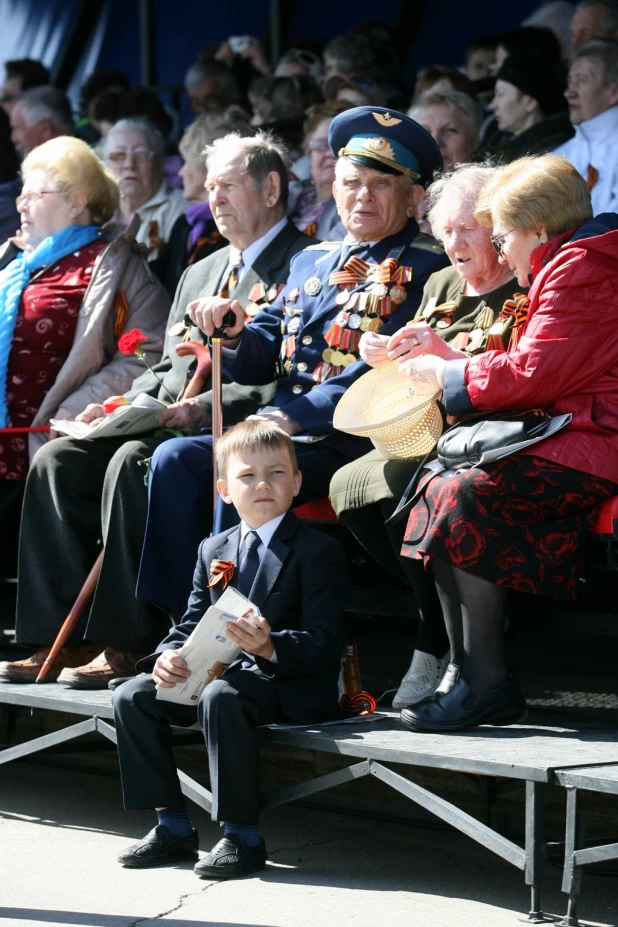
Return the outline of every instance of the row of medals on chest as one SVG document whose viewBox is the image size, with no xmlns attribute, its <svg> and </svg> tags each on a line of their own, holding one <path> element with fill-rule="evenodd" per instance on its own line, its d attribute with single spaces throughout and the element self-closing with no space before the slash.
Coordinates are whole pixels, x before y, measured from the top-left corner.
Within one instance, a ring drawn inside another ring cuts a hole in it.
<svg viewBox="0 0 618 927">
<path fill-rule="evenodd" d="M 384 323 L 384 319 L 394 311 L 407 299 L 407 292 L 404 286 L 397 284 L 389 286 L 382 283 L 375 283 L 362 291 L 343 288 L 337 295 L 335 302 L 341 308 L 323 337 L 329 346 L 322 352 L 322 360 L 331 366 L 343 368 L 358 360 L 358 346 L 362 333 L 366 331 L 378 332 Z M 303 310 L 288 303 L 285 310 L 289 321 L 282 323 L 282 332 L 291 343 L 286 346 L 286 359 L 283 364 L 283 371 L 287 376 L 291 372 L 293 364 L 291 359 L 295 348 L 295 337 L 301 326 L 301 317 Z"/>
</svg>

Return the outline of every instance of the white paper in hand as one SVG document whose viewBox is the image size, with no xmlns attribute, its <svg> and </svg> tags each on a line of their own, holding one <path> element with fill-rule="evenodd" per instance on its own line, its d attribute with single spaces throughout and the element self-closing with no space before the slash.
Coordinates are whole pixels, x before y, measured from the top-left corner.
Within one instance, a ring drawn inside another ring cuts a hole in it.
<svg viewBox="0 0 618 927">
<path fill-rule="evenodd" d="M 259 609 L 233 587 L 228 587 L 215 605 L 210 606 L 179 652 L 179 656 L 186 662 L 191 674 L 186 681 L 171 688 L 156 687 L 158 699 L 185 705 L 196 705 L 206 685 L 218 678 L 240 653 L 242 648 L 227 637 L 227 626 L 230 620 L 234 621 L 241 617 L 249 618 L 260 615 Z"/>
<path fill-rule="evenodd" d="M 140 393 L 130 405 L 122 406 L 116 409 L 104 418 L 98 425 L 91 427 L 88 423 L 59 419 L 50 419 L 50 426 L 58 432 L 78 439 L 98 437 L 120 437 L 133 434 L 142 434 L 146 432 L 155 430 L 159 425 L 159 417 L 162 410 L 166 408 L 165 403 L 144 393 Z"/>
</svg>

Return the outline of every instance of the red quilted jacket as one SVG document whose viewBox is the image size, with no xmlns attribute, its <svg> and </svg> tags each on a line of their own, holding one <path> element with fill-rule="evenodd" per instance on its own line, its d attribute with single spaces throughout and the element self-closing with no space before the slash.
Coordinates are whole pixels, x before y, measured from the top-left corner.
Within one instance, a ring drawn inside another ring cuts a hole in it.
<svg viewBox="0 0 618 927">
<path fill-rule="evenodd" d="M 472 358 L 465 368 L 465 382 L 470 402 L 477 411 L 521 410 L 541 406 L 556 414 L 570 412 L 574 416 L 571 424 L 553 437 L 524 452 L 618 483 L 618 229 L 618 216 L 607 215 L 598 217 L 577 230 L 568 232 L 535 249 L 531 256 L 533 282 L 529 293 L 530 307 L 523 335 L 514 350 L 489 352 Z"/>
</svg>

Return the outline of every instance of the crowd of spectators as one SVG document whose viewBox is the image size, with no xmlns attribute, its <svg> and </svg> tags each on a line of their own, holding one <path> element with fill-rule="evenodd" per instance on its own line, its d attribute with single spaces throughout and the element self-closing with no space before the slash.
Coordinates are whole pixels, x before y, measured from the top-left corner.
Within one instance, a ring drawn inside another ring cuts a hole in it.
<svg viewBox="0 0 618 927">
<path fill-rule="evenodd" d="M 561 0 L 542 4 L 523 24 L 498 35 L 481 35 L 462 49 L 462 62 L 438 62 L 418 72 L 412 87 L 403 78 L 402 65 L 392 33 L 379 23 L 364 24 L 330 40 L 321 49 L 314 43 L 287 49 L 273 67 L 260 41 L 252 36 L 234 36 L 204 48 L 185 73 L 184 86 L 193 113 L 214 115 L 233 131 L 249 133 L 248 125 L 271 131 L 287 145 L 291 188 L 289 213 L 300 229 L 322 237 L 341 232 L 328 186 L 332 181 L 332 164 L 326 141 L 328 122 L 343 106 L 381 105 L 408 113 L 429 131 L 440 148 L 446 171 L 458 163 L 490 158 L 494 164 L 506 163 L 526 154 L 541 154 L 559 148 L 584 173 L 592 188 L 595 211 L 611 208 L 616 194 L 612 152 L 618 100 L 618 13 L 614 0 L 584 0 L 575 7 Z M 173 225 L 192 201 L 182 197 L 179 118 L 149 87 L 132 87 L 124 72 L 100 67 L 82 85 L 78 113 L 73 113 L 64 91 L 51 86 L 49 71 L 37 61 L 25 59 L 6 62 L 0 104 L 10 119 L 12 144 L 22 158 L 50 138 L 73 134 L 92 144 L 118 178 L 122 195 L 116 220 L 127 225 L 137 211 L 140 216 L 138 240 L 146 246 L 154 271 L 171 287 L 178 278 L 178 250 L 167 246 Z M 18 179 L 10 166 L 16 155 L 4 131 L 2 144 L 4 221 L 10 224 L 12 190 Z M 427 232 L 426 202 L 418 216 Z M 112 150 L 107 135 L 120 122 L 120 128 L 111 136 Z M 167 274 L 170 259 L 177 269 Z"/>
<path fill-rule="evenodd" d="M 435 298 L 469 310 L 468 298 L 496 313 L 512 278 L 491 248 L 489 232 L 476 217 L 477 200 L 496 169 L 525 157 L 557 152 L 572 164 L 590 191 L 594 215 L 618 210 L 618 3 L 614 0 L 583 0 L 576 7 L 564 2 L 544 3 L 526 22 L 498 35 L 480 35 L 461 50 L 461 62 L 438 62 L 420 71 L 408 85 L 393 36 L 381 24 L 364 24 L 318 48 L 311 44 L 287 49 L 273 66 L 258 38 L 239 35 L 206 47 L 185 71 L 184 88 L 194 119 L 182 133 L 178 116 L 152 88 L 132 86 L 124 72 L 99 68 L 83 83 L 78 113 L 41 63 L 27 59 L 7 62 L 0 97 L 0 273 L 19 273 L 20 297 L 12 308 L 15 337 L 0 334 L 9 380 L 4 402 L 6 422 L 38 425 L 71 354 L 70 338 L 82 331 L 67 318 L 44 346 L 50 364 L 40 370 L 37 395 L 23 394 L 23 345 L 46 320 L 35 307 L 42 286 L 45 306 L 62 305 L 71 317 L 89 313 L 87 281 L 100 279 L 106 260 L 130 254 L 105 311 L 106 339 L 122 331 L 135 317 L 135 280 L 149 280 L 147 305 L 158 299 L 158 313 L 145 312 L 142 326 L 154 361 L 163 353 L 163 327 L 173 297 L 174 337 L 191 332 L 179 299 L 188 271 L 230 246 L 242 273 L 242 250 L 267 236 L 287 229 L 297 251 L 312 241 L 341 242 L 350 230 L 341 199 L 333 197 L 338 152 L 328 140 L 333 121 L 359 107 L 376 108 L 385 127 L 405 113 L 431 136 L 441 157 L 443 172 L 426 195 L 416 182 L 404 218 L 442 240 L 452 267 L 435 275 Z M 257 234 L 247 242 L 232 223 L 242 221 L 242 203 L 213 216 L 213 203 L 238 196 L 239 154 L 223 167 L 217 142 L 229 135 L 258 140 L 262 168 L 247 170 L 263 194 L 263 202 L 247 206 L 246 221 L 258 210 L 276 207 L 276 218 Z M 82 383 L 100 383 L 87 396 L 97 410 L 109 393 L 127 391 L 126 362 L 119 361 L 111 342 L 71 386 L 79 397 Z M 30 463 L 26 440 L 0 446 L 0 484 L 13 479 L 23 489 Z M 286 253 L 284 277 L 258 273 L 245 294 L 253 313 L 272 303 L 287 274 L 292 253 Z M 74 224 L 84 228 L 84 248 L 63 252 L 64 232 Z M 72 418 L 80 411 L 67 391 L 51 411 L 58 417 Z M 49 236 L 54 267 L 29 260 Z M 95 209 L 90 186 L 107 188 L 104 209 Z M 204 424 L 204 408 L 193 405 L 191 428 Z M 75 164 L 79 183 L 57 165 L 63 159 Z M 205 150 L 219 167 L 216 181 L 209 178 Z M 472 329 L 476 316 L 467 327 L 450 326 L 447 340 Z M 32 284 L 24 276 L 29 266 L 43 274 Z M 64 271 L 74 282 L 59 296 Z M 20 492 L 0 493 L 14 507 Z M 272 204 L 265 182 L 275 174 Z M 350 509 L 348 498 L 336 504 L 342 513 Z M 268 168 L 268 157 L 286 167 Z M 407 177 L 420 177 L 410 165 Z M 427 237 L 427 249 L 440 247 Z"/>
</svg>

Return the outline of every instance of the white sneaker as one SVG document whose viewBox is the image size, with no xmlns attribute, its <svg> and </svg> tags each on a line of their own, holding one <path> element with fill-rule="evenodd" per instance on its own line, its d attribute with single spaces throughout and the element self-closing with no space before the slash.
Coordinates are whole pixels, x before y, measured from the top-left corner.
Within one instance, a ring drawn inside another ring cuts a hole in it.
<svg viewBox="0 0 618 927">
<path fill-rule="evenodd" d="M 392 706 L 397 709 L 405 708 L 418 703 L 427 697 L 433 695 L 449 663 L 449 654 L 441 659 L 427 653 L 415 650 L 410 667 L 402 680 L 398 690 L 393 699 Z"/>
</svg>

